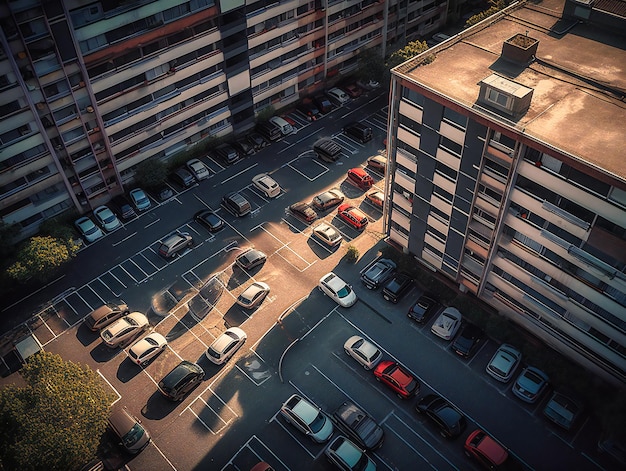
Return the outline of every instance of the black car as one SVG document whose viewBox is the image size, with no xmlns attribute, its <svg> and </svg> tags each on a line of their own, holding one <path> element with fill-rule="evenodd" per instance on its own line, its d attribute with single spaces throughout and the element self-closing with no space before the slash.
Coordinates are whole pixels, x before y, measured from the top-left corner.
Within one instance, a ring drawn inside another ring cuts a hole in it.
<svg viewBox="0 0 626 471">
<path fill-rule="evenodd" d="M 246 138 L 248 142 L 252 145 L 255 151 L 257 151 L 269 145 L 268 141 L 260 134 L 256 132 L 249 133 Z"/>
<path fill-rule="evenodd" d="M 290 212 L 296 217 L 301 220 L 307 223 L 307 224 L 313 222 L 318 216 L 314 209 L 311 208 L 309 204 L 301 202 L 290 205 L 289 208 Z"/>
<path fill-rule="evenodd" d="M 416 406 L 416 412 L 420 414 L 425 414 L 439 429 L 440 434 L 445 438 L 454 438 L 460 435 L 466 427 L 467 423 L 465 416 L 447 401 L 443 398 L 435 394 L 428 394 L 419 401 Z"/>
<path fill-rule="evenodd" d="M 484 338 L 484 332 L 477 326 L 467 322 L 462 328 L 460 333 L 452 344 L 452 349 L 459 355 L 465 358 L 470 357 Z"/>
<path fill-rule="evenodd" d="M 419 323 L 423 323 L 435 313 L 439 310 L 440 304 L 436 300 L 431 297 L 427 295 L 421 295 L 418 299 L 408 311 L 407 316 L 412 319 Z"/>
<path fill-rule="evenodd" d="M 335 410 L 333 417 L 338 427 L 352 440 L 358 445 L 366 450 L 371 450 L 379 448 L 382 444 L 384 439 L 384 431 L 369 415 L 352 402 L 345 402 Z"/>
<path fill-rule="evenodd" d="M 111 208 L 117 213 L 118 217 L 125 221 L 130 219 L 136 217 L 136 213 L 133 207 L 127 199 L 122 195 L 118 195 L 113 197 L 110 203 Z"/>
<path fill-rule="evenodd" d="M 333 106 L 330 100 L 324 95 L 319 95 L 314 97 L 314 101 L 318 108 L 321 113 L 325 114 L 333 110 Z"/>
<path fill-rule="evenodd" d="M 304 99 L 297 105 L 296 109 L 310 120 L 312 121 L 316 120 L 321 117 L 321 113 L 317 107 L 311 99 Z"/>
<path fill-rule="evenodd" d="M 240 268 L 245 270 L 249 270 L 260 265 L 264 264 L 267 259 L 266 254 L 258 250 L 254 249 L 248 249 L 243 253 L 238 256 L 235 261 Z"/>
<path fill-rule="evenodd" d="M 241 156 L 248 156 L 254 154 L 256 148 L 249 142 L 247 138 L 241 137 L 232 142 L 232 147 L 234 147 Z"/>
<path fill-rule="evenodd" d="M 407 273 L 399 273 L 394 275 L 394 277 L 389 280 L 382 290 L 383 297 L 387 300 L 393 303 L 397 303 L 413 286 L 413 279 Z"/>
<path fill-rule="evenodd" d="M 184 360 L 165 376 L 158 384 L 161 393 L 170 400 L 178 401 L 182 400 L 187 393 L 201 382 L 205 374 L 202 368 L 198 365 L 188 361 Z"/>
<path fill-rule="evenodd" d="M 217 146 L 214 150 L 215 156 L 220 160 L 227 165 L 233 164 L 239 160 L 240 156 L 238 152 L 229 144 L 224 143 Z"/>
<path fill-rule="evenodd" d="M 169 186 L 165 185 L 158 188 L 157 188 L 155 192 L 159 201 L 165 201 L 174 196 L 174 194 L 173 190 Z"/>
<path fill-rule="evenodd" d="M 216 232 L 224 228 L 224 221 L 211 210 L 202 210 L 194 214 L 194 219 L 205 227 L 211 232 Z"/>
<path fill-rule="evenodd" d="M 187 188 L 193 185 L 196 181 L 193 175 L 184 167 L 179 167 L 170 177 L 175 183 L 182 187 Z"/>
<path fill-rule="evenodd" d="M 396 267 L 396 263 L 389 259 L 380 259 L 371 266 L 361 275 L 361 279 L 368 289 L 376 289 L 387 281 L 395 273 Z"/>
</svg>

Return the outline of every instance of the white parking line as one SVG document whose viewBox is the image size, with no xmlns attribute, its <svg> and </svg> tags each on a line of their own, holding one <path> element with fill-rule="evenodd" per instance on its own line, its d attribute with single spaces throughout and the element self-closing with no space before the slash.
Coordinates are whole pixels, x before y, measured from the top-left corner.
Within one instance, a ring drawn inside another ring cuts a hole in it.
<svg viewBox="0 0 626 471">
<path fill-rule="evenodd" d="M 276 153 L 280 154 L 286 151 L 295 145 L 315 135 L 321 133 L 319 132 L 325 128 L 321 127 L 314 132 L 310 134 L 305 136 L 300 139 L 289 145 L 285 148 Z"/>
<path fill-rule="evenodd" d="M 114 247 L 122 243 L 131 238 L 137 234 L 137 232 L 133 232 L 133 233 L 129 235 L 117 242 L 112 244 Z"/>
<path fill-rule="evenodd" d="M 422 460 L 426 462 L 432 469 L 437 470 L 437 467 L 435 466 L 423 455 L 398 433 L 392 428 L 388 426 L 388 430 L 398 437 L 402 442 L 416 454 L 422 458 Z M 425 443 L 447 462 L 455 469 L 460 469 L 455 466 L 440 453 L 435 450 L 428 442 L 425 442 L 419 434 L 414 434 L 418 437 Z M 414 431 L 406 424 L 405 424 L 410 431 Z M 404 422 L 398 418 L 403 424 Z"/>
<path fill-rule="evenodd" d="M 155 220 L 145 226 L 144 227 L 144 228 L 148 228 L 155 224 L 158 224 L 156 223 L 160 222 L 160 218 L 159 218 Z"/>
<path fill-rule="evenodd" d="M 168 464 L 169 464 L 172 469 L 172 470 L 177 471 L 177 469 L 170 461 L 160 449 L 154 442 L 154 440 L 151 441 L 151 442 L 154 447 Z"/>
<path fill-rule="evenodd" d="M 222 421 L 223 424 L 224 425 L 217 430 L 214 430 L 209 426 L 189 407 L 189 411 L 196 416 L 196 417 L 209 431 L 215 435 L 217 435 L 225 428 L 230 424 L 231 420 L 226 421 L 220 416 L 218 412 L 213 409 L 202 397 L 198 396 L 196 399 L 202 402 L 204 406 L 211 410 L 218 419 Z M 215 397 L 219 398 L 216 394 Z M 185 411 L 182 411 L 180 415 Z"/>
<path fill-rule="evenodd" d="M 239 172 L 224 180 L 220 182 L 220 185 L 222 185 L 246 172 L 250 170 L 258 165 L 258 163 L 256 163 Z M 215 188 L 218 185 L 214 185 Z"/>
<path fill-rule="evenodd" d="M 315 460 L 319 455 L 316 456 L 307 449 L 294 434 L 291 433 L 290 429 L 284 426 L 280 421 L 276 419 L 278 413 L 271 418 L 269 422 L 275 421 L 285 432 L 293 438 L 296 443 L 301 446 L 310 457 Z M 323 453 L 323 451 L 319 453 Z"/>
</svg>

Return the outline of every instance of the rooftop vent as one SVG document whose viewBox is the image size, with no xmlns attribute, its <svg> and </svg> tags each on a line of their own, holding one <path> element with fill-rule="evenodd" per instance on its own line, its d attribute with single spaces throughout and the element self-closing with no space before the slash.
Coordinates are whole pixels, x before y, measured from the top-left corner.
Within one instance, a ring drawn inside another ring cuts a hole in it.
<svg viewBox="0 0 626 471">
<path fill-rule="evenodd" d="M 534 58 L 536 54 L 539 42 L 539 41 L 527 35 L 519 33 L 503 42 L 501 57 L 515 63 L 523 65 L 530 63 Z"/>
</svg>

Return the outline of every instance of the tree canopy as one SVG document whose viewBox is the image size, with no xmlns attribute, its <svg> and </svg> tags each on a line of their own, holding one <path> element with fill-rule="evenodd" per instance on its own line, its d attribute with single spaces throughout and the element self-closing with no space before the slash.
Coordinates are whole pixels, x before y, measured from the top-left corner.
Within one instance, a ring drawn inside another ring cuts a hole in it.
<svg viewBox="0 0 626 471">
<path fill-rule="evenodd" d="M 115 398 L 95 372 L 88 367 L 65 361 L 58 355 L 47 352 L 40 352 L 28 359 L 21 373 L 27 385 L 23 387 L 10 385 L 0 390 L 0 464 L 3 469 L 38 470 L 57 470 L 70 471 L 79 468 L 94 457 L 102 435 L 106 429 L 110 406 Z"/>
<path fill-rule="evenodd" d="M 423 41 L 414 41 L 409 43 L 404 47 L 392 53 L 389 58 L 387 64 L 388 68 L 391 69 L 404 62 L 416 56 L 424 51 L 428 49 L 427 43 Z"/>
<path fill-rule="evenodd" d="M 141 186 L 147 188 L 156 188 L 162 185 L 167 177 L 167 165 L 158 159 L 146 159 L 137 166 L 134 177 L 136 182 Z"/>
<path fill-rule="evenodd" d="M 17 259 L 7 270 L 7 274 L 12 278 L 18 281 L 26 281 L 32 278 L 44 281 L 57 269 L 76 255 L 79 245 L 70 240 L 63 240 L 55 238 L 51 236 L 35 236 L 30 239 L 20 250 L 17 255 Z"/>
</svg>

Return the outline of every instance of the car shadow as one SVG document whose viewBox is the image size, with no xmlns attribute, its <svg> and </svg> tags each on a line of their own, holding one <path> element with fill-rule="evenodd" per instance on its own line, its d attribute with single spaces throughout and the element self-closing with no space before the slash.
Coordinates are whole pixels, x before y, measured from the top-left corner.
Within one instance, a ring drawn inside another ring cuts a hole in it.
<svg viewBox="0 0 626 471">
<path fill-rule="evenodd" d="M 142 370 L 140 366 L 134 363 L 127 357 L 120 364 L 118 368 L 116 376 L 118 380 L 124 383 L 129 381 L 139 374 Z"/>
<path fill-rule="evenodd" d="M 93 348 L 90 352 L 91 357 L 98 363 L 102 363 L 106 362 L 110 360 L 122 352 L 119 347 L 113 348 L 108 347 L 104 342 L 101 342 Z"/>
<path fill-rule="evenodd" d="M 249 318 L 248 313 L 244 313 L 242 308 L 238 304 L 233 304 L 223 315 L 224 324 L 226 328 L 235 327 L 239 326 Z M 249 313 L 253 313 L 256 309 L 254 310 L 250 310 Z"/>
<path fill-rule="evenodd" d="M 229 278 L 226 285 L 226 290 L 231 291 L 239 287 L 246 283 L 254 274 L 259 271 L 260 267 L 256 267 L 248 271 L 247 272 L 238 267 L 233 266 L 232 274 Z"/>
<path fill-rule="evenodd" d="M 347 199 L 352 199 L 361 197 L 364 193 L 364 191 L 348 181 L 349 180 L 344 180 L 340 186 L 340 191 L 344 194 Z M 344 199 L 344 203 L 346 202 Z"/>
<path fill-rule="evenodd" d="M 368 217 L 370 219 L 374 221 L 379 220 L 382 216 L 382 209 L 376 207 L 370 203 L 365 200 L 363 200 L 359 206 L 359 209 L 365 213 Z"/>
<path fill-rule="evenodd" d="M 82 345 L 86 347 L 90 345 L 95 341 L 100 339 L 99 332 L 91 331 L 83 322 L 79 327 L 76 332 L 76 338 L 80 341 Z"/>
<path fill-rule="evenodd" d="M 142 408 L 141 413 L 146 419 L 155 420 L 160 420 L 166 417 L 179 406 L 181 401 L 172 401 L 164 397 L 158 389 L 148 398 L 145 406 Z"/>
<path fill-rule="evenodd" d="M 316 241 L 314 237 L 312 236 L 308 238 L 307 243 L 313 253 L 320 259 L 324 259 L 330 256 L 340 249 L 338 248 L 342 245 L 340 244 L 332 248 L 324 246 L 321 242 Z"/>
</svg>

